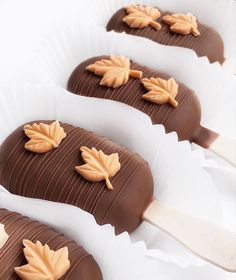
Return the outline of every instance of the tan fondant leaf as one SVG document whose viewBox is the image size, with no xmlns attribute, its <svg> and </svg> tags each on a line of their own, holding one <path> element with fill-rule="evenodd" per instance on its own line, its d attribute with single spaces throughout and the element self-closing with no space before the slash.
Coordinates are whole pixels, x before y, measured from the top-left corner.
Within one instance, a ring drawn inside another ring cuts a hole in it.
<svg viewBox="0 0 236 280">
<path fill-rule="evenodd" d="M 100 149 L 99 151 L 93 147 L 92 149 L 86 148 L 88 147 L 83 146 L 82 148 L 81 146 L 82 157 L 86 164 L 79 166 L 75 167 L 77 172 L 82 176 L 89 181 L 96 182 L 103 180 L 105 180 L 108 189 L 113 189 L 113 188 L 110 182 L 109 177 L 111 177 L 115 175 L 120 169 L 121 165 L 119 161 L 119 158 L 118 153 L 114 153 L 110 155 L 105 155 Z"/>
<path fill-rule="evenodd" d="M 37 123 L 32 124 L 34 125 L 25 125 L 24 127 L 24 131 L 27 136 L 31 139 L 25 145 L 25 149 L 36 153 L 44 153 L 58 147 L 63 139 L 66 137 L 66 133 L 65 133 L 63 128 L 60 125 L 58 121 L 56 121 L 51 124 L 50 125 L 42 123 L 37 124 Z"/>
<path fill-rule="evenodd" d="M 43 246 L 40 241 L 33 243 L 28 240 L 22 240 L 25 247 L 23 251 L 28 264 L 24 265 L 20 267 L 15 267 L 14 269 L 17 274 L 21 279 L 26 280 L 57 280 L 61 278 L 66 272 L 70 267 L 70 262 L 68 258 L 68 248 L 66 247 L 60 249 L 56 251 L 50 250 L 47 244 Z"/>
<path fill-rule="evenodd" d="M 154 21 L 162 15 L 158 9 L 151 6 L 147 6 L 137 5 L 133 4 L 125 7 L 126 11 L 127 11 L 128 15 L 123 18 L 122 20 L 132 28 L 143 28 L 149 26 L 153 27 L 154 29 L 159 30 L 161 29 L 161 25 L 158 22 Z"/>
<path fill-rule="evenodd" d="M 7 241 L 9 236 L 8 235 L 5 230 L 5 229 L 4 225 L 0 223 L 0 249 L 4 246 Z"/>
<path fill-rule="evenodd" d="M 142 82 L 144 86 L 149 92 L 145 94 L 142 96 L 145 100 L 158 104 L 170 103 L 170 104 L 175 107 L 179 104 L 178 103 L 175 99 L 176 96 L 178 92 L 178 85 L 174 79 L 170 78 L 169 80 L 165 80 L 160 78 L 153 78 L 153 77 L 149 79 L 147 78 L 142 79 Z"/>
<path fill-rule="evenodd" d="M 101 79 L 100 85 L 115 88 L 119 87 L 127 83 L 129 79 L 129 76 L 136 78 L 141 78 L 143 72 L 139 71 L 131 70 L 130 67 L 130 60 L 127 58 L 123 56 L 110 56 L 110 60 L 108 59 L 104 59 L 97 61 L 94 63 L 87 66 L 86 69 L 90 71 L 99 76 L 103 76 L 102 81 Z"/>
<path fill-rule="evenodd" d="M 195 36 L 199 36 L 200 34 L 197 24 L 196 17 L 189 13 L 187 14 L 177 14 L 167 15 L 163 17 L 163 21 L 171 26 L 170 28 L 173 32 L 185 35 L 192 33 Z"/>
</svg>

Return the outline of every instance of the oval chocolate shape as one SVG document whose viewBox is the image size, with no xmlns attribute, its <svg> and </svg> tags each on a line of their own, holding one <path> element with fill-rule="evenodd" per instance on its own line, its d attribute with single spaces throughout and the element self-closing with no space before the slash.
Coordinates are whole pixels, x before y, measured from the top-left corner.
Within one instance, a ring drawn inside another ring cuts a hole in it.
<svg viewBox="0 0 236 280">
<path fill-rule="evenodd" d="M 27 262 L 23 253 L 23 240 L 27 239 L 34 243 L 39 240 L 43 245 L 47 244 L 51 250 L 57 251 L 63 247 L 67 247 L 69 252 L 70 269 L 59 279 L 61 280 L 102 280 L 103 278 L 100 269 L 91 255 L 87 253 L 84 249 L 73 241 L 69 239 L 45 225 L 39 223 L 17 213 L 8 211 L 8 210 L 0 208 L 0 222 L 4 224 L 9 237 L 8 241 L 0 251 L 0 279 L 8 279 L 6 280 L 20 279 L 14 271 L 14 267 L 18 267 L 27 264 Z"/>
<path fill-rule="evenodd" d="M 201 108 L 199 100 L 195 93 L 189 88 L 178 81 L 175 81 L 179 84 L 177 96 L 174 98 L 178 103 L 178 107 L 173 107 L 171 104 L 167 103 L 161 105 L 145 100 L 142 96 L 148 92 L 142 83 L 140 79 L 130 78 L 127 83 L 117 88 L 112 88 L 100 85 L 101 77 L 94 74 L 86 69 L 87 66 L 94 63 L 99 60 L 104 59 L 109 59 L 109 56 L 101 56 L 91 58 L 79 64 L 72 73 L 68 81 L 67 88 L 70 92 L 83 96 L 112 100 L 124 103 L 139 110 L 148 115 L 151 119 L 153 124 L 161 124 L 164 126 L 167 133 L 175 131 L 177 133 L 179 141 L 186 140 L 198 144 L 207 149 L 211 144 L 219 135 L 200 125 L 201 119 Z M 161 78 L 166 80 L 172 77 L 163 73 L 141 65 L 131 61 L 131 69 L 142 71 L 143 75 L 142 78 Z"/>
<path fill-rule="evenodd" d="M 3 143 L 0 149 L 0 183 L 12 193 L 24 196 L 43 199 L 70 204 L 77 206 L 92 214 L 100 225 L 109 223 L 114 225 L 117 233 L 125 231 L 132 232 L 142 221 L 142 214 L 152 199 L 153 191 L 153 180 L 151 172 L 146 161 L 136 154 L 113 142 L 81 128 L 62 123 L 61 124 L 67 136 L 62 141 L 59 147 L 44 154 L 38 154 L 25 150 L 24 145 L 29 140 L 21 127 L 14 131 Z M 75 171 L 75 166 L 84 164 L 80 150 L 83 145 L 89 148 L 95 147 L 98 150 L 102 150 L 105 154 L 118 153 L 121 166 L 120 170 L 113 177 L 109 178 L 114 190 L 108 190 L 105 181 L 93 182 L 88 181 Z M 43 123 L 52 123 L 48 121 Z"/>
<path fill-rule="evenodd" d="M 121 8 L 111 17 L 106 27 L 107 31 L 113 30 L 117 32 L 125 32 L 125 33 L 150 39 L 153 41 L 163 45 L 175 46 L 187 48 L 194 50 L 198 56 L 207 56 L 211 63 L 218 61 L 222 64 L 224 61 L 224 44 L 222 39 L 218 33 L 214 29 L 207 26 L 203 24 L 198 22 L 198 28 L 200 32 L 200 35 L 196 37 L 193 34 L 183 35 L 175 33 L 170 30 L 170 26 L 164 22 L 161 18 L 166 15 L 171 15 L 172 13 L 167 11 L 161 12 L 161 17 L 157 20 L 161 25 L 161 30 L 156 30 L 149 26 L 141 29 L 132 28 L 121 20 L 127 15 L 125 8 Z"/>
<path fill-rule="evenodd" d="M 104 58 L 109 58 L 106 56 L 102 56 L 100 57 L 95 57 L 87 60 L 78 65 L 71 75 L 68 82 L 67 89 L 71 92 L 82 96 L 102 98 L 105 99 L 113 100 L 127 104 L 147 114 L 151 119 L 154 124 L 163 124 L 167 133 L 169 132 L 176 131 L 180 140 L 193 140 L 199 132 L 201 116 L 201 110 L 198 98 L 193 91 L 188 88 L 184 85 L 178 82 L 179 86 L 178 92 L 176 99 L 179 104 L 176 108 L 168 104 L 164 104 L 160 105 L 147 101 L 142 98 L 142 95 L 148 92 L 139 79 L 130 78 L 126 84 L 114 89 L 99 85 L 101 78 L 85 69 L 88 65 Z M 139 70 L 143 72 L 143 78 L 158 77 L 164 79 L 170 78 L 167 75 L 153 70 L 147 67 L 142 66 L 131 61 L 131 69 Z"/>
</svg>

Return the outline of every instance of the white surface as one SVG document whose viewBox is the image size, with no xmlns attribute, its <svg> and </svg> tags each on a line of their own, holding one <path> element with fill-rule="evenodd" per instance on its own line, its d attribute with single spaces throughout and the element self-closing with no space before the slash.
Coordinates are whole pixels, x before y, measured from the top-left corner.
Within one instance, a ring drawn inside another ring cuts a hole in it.
<svg viewBox="0 0 236 280">
<path fill-rule="evenodd" d="M 0 32 L 1 36 L 0 53 L 0 84 L 5 83 L 19 83 L 22 81 L 28 81 L 32 74 L 31 67 L 31 60 L 39 43 L 47 33 L 55 30 L 60 26 L 64 26 L 71 23 L 75 19 L 79 18 L 80 11 L 74 8 L 77 4 L 78 0 L 23 0 L 19 1 L 15 0 L 0 0 Z M 81 7 L 87 1 L 78 1 L 81 2 Z"/>
<path fill-rule="evenodd" d="M 210 148 L 208 149 L 210 150 L 222 157 L 235 167 L 236 167 L 236 140 L 234 139 L 226 138 L 222 137 L 218 137 L 212 144 Z M 236 108 L 235 109 L 236 111 Z"/>
</svg>

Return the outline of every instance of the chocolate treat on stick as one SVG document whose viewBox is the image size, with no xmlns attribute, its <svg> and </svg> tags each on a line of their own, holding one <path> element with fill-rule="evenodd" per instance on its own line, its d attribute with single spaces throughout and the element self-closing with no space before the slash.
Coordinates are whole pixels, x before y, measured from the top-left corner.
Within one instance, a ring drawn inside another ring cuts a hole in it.
<svg viewBox="0 0 236 280">
<path fill-rule="evenodd" d="M 97 264 L 91 255 L 73 241 L 69 239 L 45 225 L 39 223 L 17 213 L 0 208 L 0 279 L 9 280 L 17 279 L 30 280 L 35 279 L 66 280 L 102 280 L 102 274 Z"/>
<path fill-rule="evenodd" d="M 114 88 L 112 84 L 108 85 L 103 85 L 105 76 L 101 79 L 100 68 L 104 71 L 104 67 L 110 61 L 112 64 L 112 59 L 120 60 L 122 62 L 125 58 L 128 62 L 130 60 L 122 56 L 101 56 L 91 58 L 78 65 L 71 75 L 68 82 L 67 89 L 71 92 L 80 95 L 90 97 L 94 97 L 112 100 L 124 103 L 141 111 L 149 116 L 154 124 L 163 124 L 167 133 L 176 131 L 180 140 L 188 140 L 196 143 L 206 148 L 210 146 L 218 136 L 216 133 L 205 128 L 200 125 L 201 117 L 201 108 L 199 100 L 195 93 L 191 89 L 165 74 L 141 65 L 131 61 L 129 67 L 124 64 L 120 68 L 124 71 L 126 68 L 140 72 L 141 79 L 134 78 L 130 76 L 126 83 L 121 82 L 119 87 Z M 119 79 L 119 72 L 106 71 L 113 75 L 113 79 Z M 117 68 L 114 62 L 113 69 Z M 110 74 L 109 81 L 112 81 Z"/>
<path fill-rule="evenodd" d="M 160 203 L 153 196 L 153 180 L 151 172 L 146 161 L 136 154 L 113 142 L 86 130 L 63 123 L 48 121 L 27 124 L 15 130 L 3 143 L 0 149 L 0 183 L 11 192 L 15 194 L 71 204 L 79 207 L 92 214 L 100 225 L 109 223 L 115 226 L 116 234 L 125 231 L 132 232 L 145 220 L 164 230 L 191 250 L 196 254 L 217 265 L 229 271 L 236 271 L 235 263 L 236 255 L 234 248 L 236 240 L 234 234 L 217 226 L 193 217 L 183 214 Z"/>
<path fill-rule="evenodd" d="M 178 13 L 174 13 L 167 11 L 160 11 L 157 7 L 137 5 L 129 5 L 117 11 L 110 19 L 106 27 L 108 31 L 124 32 L 132 35 L 144 37 L 160 44 L 188 48 L 194 50 L 198 56 L 207 56 L 211 63 L 218 61 L 222 64 L 224 61 L 224 43 L 217 31 L 203 23 L 198 22 L 195 16 L 190 13 L 184 14 Z"/>
</svg>

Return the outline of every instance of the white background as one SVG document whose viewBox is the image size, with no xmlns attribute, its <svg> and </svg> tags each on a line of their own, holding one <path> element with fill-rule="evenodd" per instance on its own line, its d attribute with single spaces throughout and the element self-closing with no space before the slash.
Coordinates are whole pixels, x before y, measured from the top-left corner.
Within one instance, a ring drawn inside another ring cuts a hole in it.
<svg viewBox="0 0 236 280">
<path fill-rule="evenodd" d="M 38 1 L 32 0 L 0 0 L 0 84 L 15 83 L 28 80 L 31 73 L 30 68 L 30 63 L 39 44 L 46 34 L 58 29 L 61 26 L 69 25 L 78 16 L 78 12 L 72 4 L 81 0 L 57 0 L 42 0 Z"/>
</svg>

